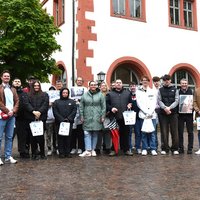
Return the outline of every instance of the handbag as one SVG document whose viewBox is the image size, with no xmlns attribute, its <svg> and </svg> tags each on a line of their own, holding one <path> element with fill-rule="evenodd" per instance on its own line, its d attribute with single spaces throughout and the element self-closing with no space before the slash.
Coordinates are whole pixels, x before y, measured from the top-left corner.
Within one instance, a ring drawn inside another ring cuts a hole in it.
<svg viewBox="0 0 200 200">
<path fill-rule="evenodd" d="M 106 117 L 105 118 L 103 122 L 103 125 L 104 129 L 108 129 L 109 127 L 108 126 L 111 121 L 110 118 Z"/>
<path fill-rule="evenodd" d="M 58 134 L 64 136 L 69 136 L 70 128 L 70 123 L 68 122 L 61 122 L 59 127 L 59 131 Z"/>
<path fill-rule="evenodd" d="M 147 118 L 145 119 L 144 120 L 142 126 L 141 132 L 142 131 L 143 132 L 150 133 L 154 131 L 155 131 L 155 129 L 151 118 Z"/>
<path fill-rule="evenodd" d="M 29 124 L 30 126 L 31 131 L 33 136 L 39 136 L 43 135 L 44 131 L 43 122 L 41 121 L 34 121 Z"/>
<path fill-rule="evenodd" d="M 136 121 L 136 112 L 134 111 L 128 110 L 123 112 L 124 121 L 125 125 L 134 125 Z"/>
</svg>

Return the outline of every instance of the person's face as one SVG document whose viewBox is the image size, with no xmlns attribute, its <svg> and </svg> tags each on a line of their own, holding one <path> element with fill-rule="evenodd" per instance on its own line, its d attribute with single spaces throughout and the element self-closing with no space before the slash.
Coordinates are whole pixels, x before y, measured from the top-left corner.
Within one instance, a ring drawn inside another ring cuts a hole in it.
<svg viewBox="0 0 200 200">
<path fill-rule="evenodd" d="M 21 87 L 21 80 L 20 79 L 17 79 L 13 80 L 13 81 L 12 85 L 17 88 L 17 87 Z"/>
<path fill-rule="evenodd" d="M 66 89 L 62 91 L 62 96 L 65 98 L 67 98 L 69 94 L 68 93 L 68 89 L 67 91 Z"/>
<path fill-rule="evenodd" d="M 63 86 L 64 85 L 60 82 L 56 83 L 56 90 L 61 90 L 61 89 Z"/>
<path fill-rule="evenodd" d="M 164 79 L 163 81 L 163 85 L 168 86 L 171 84 L 171 79 L 167 80 L 169 79 Z"/>
<path fill-rule="evenodd" d="M 97 88 L 97 83 L 95 82 L 91 82 L 89 86 L 89 88 L 91 91 L 95 91 Z"/>
<path fill-rule="evenodd" d="M 82 86 L 83 84 L 83 79 L 81 78 L 77 78 L 76 82 L 77 86 Z"/>
<path fill-rule="evenodd" d="M 142 82 L 142 86 L 146 88 L 147 87 L 149 86 L 149 81 L 145 78 L 143 78 L 141 82 Z"/>
<path fill-rule="evenodd" d="M 160 86 L 160 81 L 157 81 L 153 82 L 153 83 L 155 87 L 155 88 L 159 88 Z"/>
<path fill-rule="evenodd" d="M 1 78 L 2 82 L 6 84 L 8 84 L 10 80 L 10 74 L 6 72 L 4 73 L 3 74 Z"/>
<path fill-rule="evenodd" d="M 106 92 L 107 91 L 107 87 L 105 83 L 102 83 L 100 87 L 100 89 L 102 92 Z"/>
<path fill-rule="evenodd" d="M 116 80 L 115 84 L 115 88 L 119 90 L 123 89 L 122 88 L 122 81 L 120 80 Z"/>
<path fill-rule="evenodd" d="M 188 82 L 186 81 L 181 81 L 180 83 L 181 89 L 186 90 L 187 90 L 188 86 Z"/>
<path fill-rule="evenodd" d="M 136 90 L 136 85 L 130 85 L 130 90 L 131 92 L 135 92 Z"/>
<path fill-rule="evenodd" d="M 37 92 L 40 90 L 40 84 L 36 82 L 33 86 L 34 87 L 34 91 Z"/>
</svg>

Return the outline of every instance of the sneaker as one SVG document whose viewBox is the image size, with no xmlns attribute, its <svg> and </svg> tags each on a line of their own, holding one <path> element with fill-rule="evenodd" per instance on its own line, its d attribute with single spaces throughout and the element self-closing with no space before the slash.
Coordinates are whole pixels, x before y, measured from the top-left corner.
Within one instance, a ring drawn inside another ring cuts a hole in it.
<svg viewBox="0 0 200 200">
<path fill-rule="evenodd" d="M 91 155 L 91 156 L 96 157 L 97 155 L 95 150 L 92 150 Z"/>
<path fill-rule="evenodd" d="M 17 163 L 17 160 L 16 160 L 12 157 L 11 156 L 7 159 L 5 159 L 5 163 L 9 163 L 13 164 Z"/>
<path fill-rule="evenodd" d="M 59 155 L 59 150 L 56 150 L 56 154 Z"/>
<path fill-rule="evenodd" d="M 76 149 L 72 149 L 70 153 L 72 154 L 76 154 Z"/>
<path fill-rule="evenodd" d="M 179 155 L 179 152 L 178 151 L 174 151 L 173 154 L 174 155 Z"/>
<path fill-rule="evenodd" d="M 117 155 L 115 151 L 111 151 L 109 154 L 109 156 L 116 156 Z"/>
<path fill-rule="evenodd" d="M 133 156 L 133 153 L 130 151 L 126 151 L 124 154 L 128 156 Z"/>
<path fill-rule="evenodd" d="M 90 157 L 91 156 L 91 152 L 90 152 L 86 150 L 87 151 L 85 151 L 81 154 L 79 154 L 79 157 Z"/>
<path fill-rule="evenodd" d="M 81 148 L 80 150 L 79 148 L 77 151 L 77 154 L 81 154 L 82 152 Z"/>
<path fill-rule="evenodd" d="M 0 157 L 0 166 L 4 164 L 2 160 L 1 159 Z"/>
<path fill-rule="evenodd" d="M 167 154 L 166 151 L 161 151 L 161 155 L 166 155 Z"/>
<path fill-rule="evenodd" d="M 47 155 L 47 156 L 51 156 L 52 155 L 52 151 L 50 150 L 48 150 Z"/>
<path fill-rule="evenodd" d="M 142 151 L 141 155 L 146 156 L 147 154 L 147 150 L 142 150 Z"/>
<path fill-rule="evenodd" d="M 197 155 L 200 155 L 200 149 L 194 153 Z"/>
<path fill-rule="evenodd" d="M 153 156 L 157 156 L 157 152 L 154 150 L 152 150 L 151 153 Z"/>
<path fill-rule="evenodd" d="M 142 153 L 141 149 L 137 149 L 137 154 L 141 154 Z"/>
</svg>

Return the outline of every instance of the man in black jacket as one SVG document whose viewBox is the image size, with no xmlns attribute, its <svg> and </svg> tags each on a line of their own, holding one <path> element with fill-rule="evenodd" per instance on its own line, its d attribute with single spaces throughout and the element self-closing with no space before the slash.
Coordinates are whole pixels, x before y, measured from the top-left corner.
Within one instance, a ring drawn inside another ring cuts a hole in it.
<svg viewBox="0 0 200 200">
<path fill-rule="evenodd" d="M 119 126 L 120 140 L 120 146 L 123 151 L 125 155 L 133 155 L 133 153 L 129 151 L 129 126 L 126 126 L 124 122 L 123 113 L 126 110 L 131 108 L 131 103 L 132 101 L 130 92 L 128 90 L 124 90 L 122 83 L 123 82 L 119 79 L 118 78 L 115 82 L 115 88 L 107 94 L 106 99 L 106 103 L 107 111 L 110 111 L 115 117 Z M 110 154 L 113 155 L 113 153 Z"/>
<path fill-rule="evenodd" d="M 193 144 L 193 137 L 194 139 L 193 130 L 193 91 L 189 88 L 188 87 L 188 81 L 185 79 L 181 79 L 180 83 L 181 87 L 179 91 L 179 108 L 178 125 L 179 143 L 179 153 L 184 153 L 184 141 L 183 137 L 184 131 L 184 125 L 186 122 L 186 126 L 188 134 L 188 145 L 187 152 L 188 154 L 192 154 Z"/>
<path fill-rule="evenodd" d="M 171 83 L 171 76 L 167 74 L 163 76 L 163 87 L 160 88 L 158 92 L 158 103 L 160 107 L 160 112 L 161 116 L 160 119 L 161 139 L 162 144 L 161 147 L 161 154 L 163 155 L 167 154 L 171 150 L 174 155 L 175 155 L 179 154 L 178 149 L 178 119 L 177 112 L 179 97 L 178 91 Z M 172 143 L 171 149 L 169 146 L 169 129 L 171 133 Z"/>
</svg>

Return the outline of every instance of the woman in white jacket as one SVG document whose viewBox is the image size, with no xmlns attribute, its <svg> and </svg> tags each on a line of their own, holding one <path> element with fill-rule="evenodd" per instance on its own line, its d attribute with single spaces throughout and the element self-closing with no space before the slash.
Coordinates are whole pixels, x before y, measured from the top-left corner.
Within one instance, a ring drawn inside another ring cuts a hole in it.
<svg viewBox="0 0 200 200">
<path fill-rule="evenodd" d="M 156 148 L 156 138 L 155 134 L 156 120 L 156 115 L 155 110 L 157 101 L 157 97 L 155 92 L 153 89 L 149 88 L 149 79 L 147 76 L 143 76 L 141 80 L 142 84 L 142 86 L 138 88 L 137 93 L 136 91 L 137 100 L 137 104 L 140 110 L 139 113 L 139 117 L 141 121 L 141 124 L 143 124 L 144 120 L 148 120 L 151 119 L 153 126 L 151 130 L 144 130 L 144 127 L 142 127 L 142 155 L 147 155 L 147 148 L 150 147 L 151 153 L 153 155 L 157 155 Z"/>
</svg>

